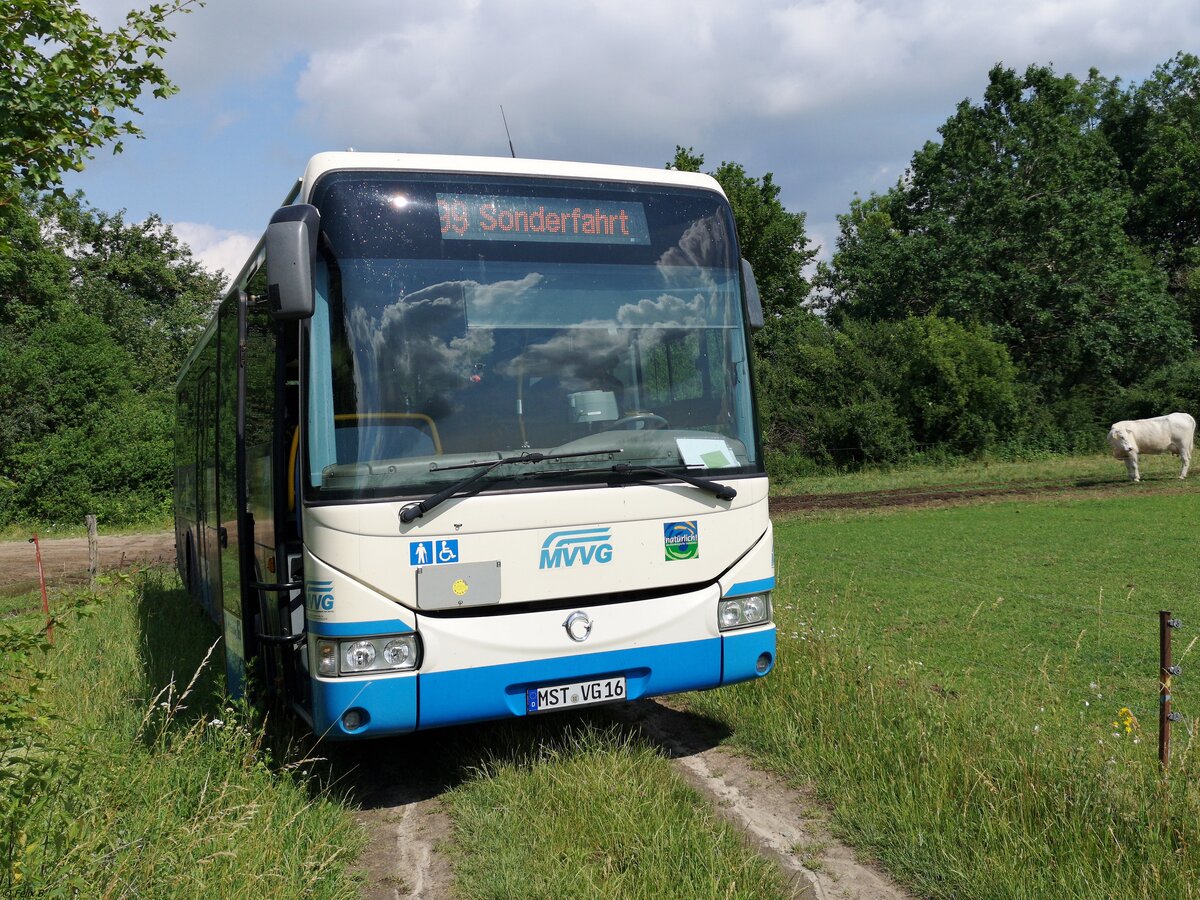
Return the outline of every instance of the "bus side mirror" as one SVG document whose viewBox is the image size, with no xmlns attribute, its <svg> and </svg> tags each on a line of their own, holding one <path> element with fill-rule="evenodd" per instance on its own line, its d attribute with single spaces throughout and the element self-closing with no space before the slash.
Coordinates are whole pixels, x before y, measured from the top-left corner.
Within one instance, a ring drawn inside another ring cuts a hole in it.
<svg viewBox="0 0 1200 900">
<path fill-rule="evenodd" d="M 743 257 L 741 265 L 745 295 L 746 312 L 748 323 L 752 331 L 756 331 L 764 327 L 765 322 L 761 299 L 750 263 Z"/>
<path fill-rule="evenodd" d="M 320 222 L 319 211 L 314 207 L 305 203 L 281 207 L 272 217 L 265 238 L 267 270 L 267 296 L 269 313 L 275 320 L 297 320 L 311 317 L 314 310 L 313 276 L 315 271 L 317 238 Z"/>
</svg>

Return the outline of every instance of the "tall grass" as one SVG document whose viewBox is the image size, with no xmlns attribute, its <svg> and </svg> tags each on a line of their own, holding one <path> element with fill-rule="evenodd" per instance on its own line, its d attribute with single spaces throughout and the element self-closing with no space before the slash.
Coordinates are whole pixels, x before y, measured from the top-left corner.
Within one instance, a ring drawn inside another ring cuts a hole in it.
<svg viewBox="0 0 1200 900">
<path fill-rule="evenodd" d="M 87 537 L 87 526 L 82 520 L 78 522 L 30 521 L 0 524 L 0 542 L 7 541 L 27 540 L 36 532 L 41 540 Z M 173 530 L 173 520 L 170 516 L 154 515 L 121 524 L 111 524 L 101 519 L 99 523 L 102 538 L 118 535 L 168 532 Z M 32 547 L 30 553 L 32 559 Z"/>
<path fill-rule="evenodd" d="M 596 725 L 584 719 L 513 753 L 511 749 L 489 754 L 448 797 L 457 835 L 453 850 L 458 890 L 464 897 L 511 898 L 764 898 L 789 896 L 777 868 L 758 854 L 671 770 L 666 758 L 621 727 Z"/>
<path fill-rule="evenodd" d="M 726 723 L 740 747 L 765 764 L 814 785 L 832 808 L 835 830 L 871 852 L 920 893 L 940 897 L 1200 897 L 1200 754 L 1196 741 L 1200 693 L 1189 689 L 1187 655 L 1175 699 L 1188 718 L 1178 724 L 1169 777 L 1163 777 L 1156 758 L 1157 608 L 1172 608 L 1191 628 L 1179 635 L 1178 657 L 1190 649 L 1200 618 L 1191 590 L 1200 571 L 1188 522 L 1195 519 L 1198 496 L 1173 484 L 1167 492 L 1137 487 L 1125 496 L 845 515 L 817 515 L 777 523 L 779 660 L 772 677 L 740 689 L 691 696 L 688 704 Z"/>
<path fill-rule="evenodd" d="M 273 752 L 249 714 L 223 700 L 221 676 L 208 654 L 216 638 L 213 628 L 179 591 L 152 577 L 140 584 L 122 583 L 96 600 L 81 594 L 56 601 L 56 608 L 67 606 L 51 648 L 36 638 L 40 619 L 16 618 L 6 623 L 5 644 L 22 652 L 7 657 L 0 684 L 9 716 L 3 722 L 6 747 L 0 770 L 8 788 L 0 838 L 0 892 L 7 896 L 88 896 L 353 897 L 359 890 L 350 872 L 362 840 L 345 808 L 311 792 L 299 766 Z"/>
</svg>

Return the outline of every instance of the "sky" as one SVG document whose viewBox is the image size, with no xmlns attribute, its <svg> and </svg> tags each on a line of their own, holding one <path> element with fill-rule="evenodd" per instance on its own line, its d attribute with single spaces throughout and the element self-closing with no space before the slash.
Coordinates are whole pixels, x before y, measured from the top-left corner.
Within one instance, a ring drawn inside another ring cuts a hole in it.
<svg viewBox="0 0 1200 900">
<path fill-rule="evenodd" d="M 1180 51 L 1200 52 L 1200 3 L 1192 0 L 789 0 L 340 0 L 336 3 L 295 0 L 207 0 L 206 7 L 175 17 L 164 66 L 181 91 L 167 100 L 144 99 L 143 140 L 129 140 L 120 156 L 102 148 L 84 170 L 66 180 L 94 206 L 138 220 L 157 212 L 206 266 L 234 276 L 312 154 L 327 150 L 509 155 L 502 106 L 517 156 L 664 167 L 680 144 L 704 155 L 706 172 L 726 161 L 738 162 L 755 178 L 771 172 L 789 211 L 806 213 L 809 238 L 828 258 L 837 236 L 837 219 L 855 196 L 887 191 L 902 176 L 911 158 L 965 98 L 978 102 L 996 63 L 1020 72 L 1033 63 L 1085 78 L 1091 68 L 1126 84 L 1140 82 Z M 80 0 L 84 10 L 112 28 L 136 0 Z"/>
</svg>

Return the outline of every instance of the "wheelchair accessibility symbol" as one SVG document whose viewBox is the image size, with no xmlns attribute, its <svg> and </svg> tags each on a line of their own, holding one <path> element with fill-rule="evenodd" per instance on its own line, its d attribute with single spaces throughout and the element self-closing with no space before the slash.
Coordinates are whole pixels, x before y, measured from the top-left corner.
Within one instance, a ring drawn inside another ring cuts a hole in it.
<svg viewBox="0 0 1200 900">
<path fill-rule="evenodd" d="M 410 543 L 410 565 L 415 566 L 456 563 L 459 561 L 459 548 L 457 539 L 441 539 L 443 540 L 419 541 Z"/>
</svg>

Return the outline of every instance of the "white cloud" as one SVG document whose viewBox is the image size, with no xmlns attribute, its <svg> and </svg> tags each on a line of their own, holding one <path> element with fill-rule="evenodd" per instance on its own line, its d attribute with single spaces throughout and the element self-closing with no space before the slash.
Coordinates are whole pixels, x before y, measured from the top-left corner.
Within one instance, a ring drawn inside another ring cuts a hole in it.
<svg viewBox="0 0 1200 900">
<path fill-rule="evenodd" d="M 217 228 L 207 224 L 188 222 L 170 223 L 174 234 L 191 248 L 193 255 L 201 265 L 213 273 L 223 271 L 228 282 L 238 274 L 257 244 L 260 236 Z"/>
<path fill-rule="evenodd" d="M 164 63 L 183 91 L 169 104 L 190 104 L 208 135 L 238 135 L 237 153 L 256 147 L 253 173 L 238 173 L 236 160 L 227 160 L 231 195 L 269 179 L 282 185 L 295 176 L 298 158 L 316 148 L 505 154 L 509 151 L 499 108 L 503 103 L 518 155 L 657 165 L 668 162 L 677 143 L 705 153 L 707 166 L 736 159 L 754 176 L 772 170 L 788 207 L 809 212 L 809 229 L 828 239 L 853 195 L 888 189 L 912 156 L 965 97 L 979 98 L 997 61 L 1017 70 L 1039 63 L 1083 77 L 1093 65 L 1106 77 L 1140 80 L 1180 50 L 1200 46 L 1200 5 L 1193 0 L 1159 0 L 1143 5 L 1120 0 L 698 0 L 607 0 L 599 4 L 554 0 L 341 0 L 336 5 L 277 0 L 208 0 L 207 6 L 171 22 L 177 33 Z M 131 0 L 82 0 L 111 25 Z M 211 220 L 210 211 L 160 210 L 169 217 Z M 213 165 L 211 158 L 176 165 Z"/>
</svg>

